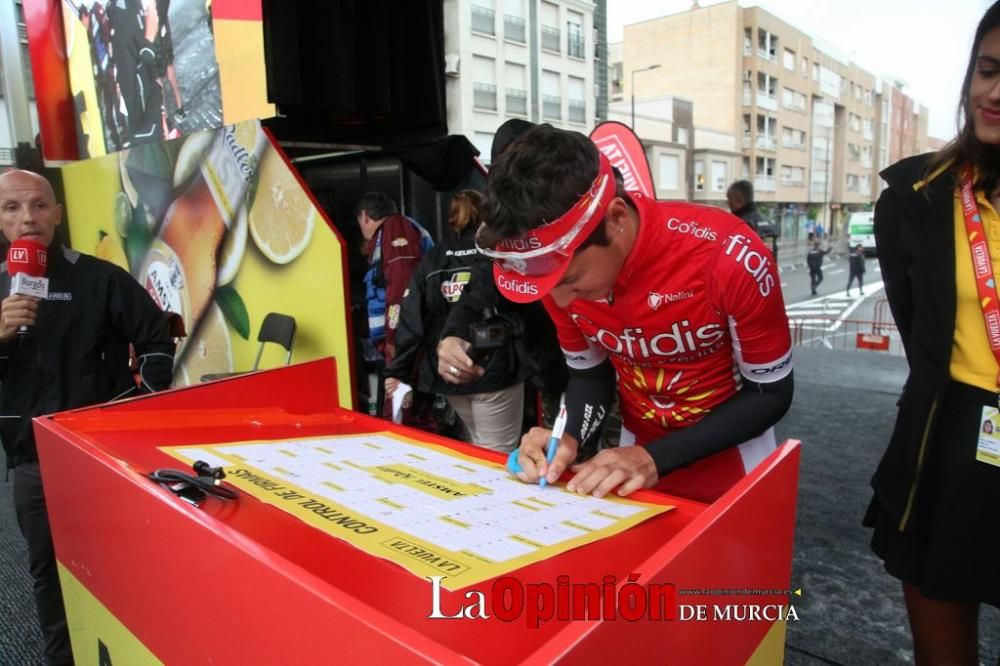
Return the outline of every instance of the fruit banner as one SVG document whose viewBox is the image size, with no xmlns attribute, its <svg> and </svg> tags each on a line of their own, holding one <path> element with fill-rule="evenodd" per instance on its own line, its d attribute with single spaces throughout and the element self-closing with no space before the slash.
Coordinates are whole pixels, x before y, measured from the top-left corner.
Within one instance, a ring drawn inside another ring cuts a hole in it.
<svg viewBox="0 0 1000 666">
<path fill-rule="evenodd" d="M 73 247 L 116 264 L 130 272 L 145 287 L 163 309 L 182 315 L 187 335 L 179 342 L 174 375 L 175 387 L 198 383 L 205 374 L 251 370 L 258 350 L 257 334 L 265 315 L 273 311 L 293 316 L 297 323 L 292 363 L 333 355 L 338 361 L 340 404 L 352 407 L 344 245 L 293 170 L 256 120 L 198 133 L 176 140 L 142 145 L 111 155 L 63 167 L 67 211 Z M 278 345 L 268 344 L 259 367 L 268 368 L 284 363 L 286 352 Z"/>
<path fill-rule="evenodd" d="M 229 0 L 216 9 L 207 0 L 61 0 L 66 57 L 80 157 L 95 157 L 145 143 L 158 142 L 248 119 L 272 116 L 275 108 L 267 102 L 261 0 Z"/>
</svg>

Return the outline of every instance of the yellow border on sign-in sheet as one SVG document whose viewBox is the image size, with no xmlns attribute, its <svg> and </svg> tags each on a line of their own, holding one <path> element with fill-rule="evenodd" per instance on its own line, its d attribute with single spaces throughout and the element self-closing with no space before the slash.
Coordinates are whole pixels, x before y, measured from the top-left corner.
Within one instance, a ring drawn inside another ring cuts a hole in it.
<svg viewBox="0 0 1000 666">
<path fill-rule="evenodd" d="M 444 576 L 441 586 L 454 591 L 504 574 L 622 532 L 673 507 L 614 497 L 600 499 L 568 493 L 562 484 L 546 488 L 525 484 L 510 476 L 502 465 L 457 452 L 452 449 L 388 432 L 340 435 L 280 440 L 236 442 L 160 448 L 164 452 L 187 463 L 213 456 L 212 464 L 225 463 L 226 482 L 332 536 L 348 542 L 374 556 L 393 561 L 418 577 Z M 370 484 L 370 494 L 365 492 L 366 505 L 390 512 L 417 508 L 412 503 L 425 495 L 429 505 L 435 507 L 441 529 L 475 531 L 478 526 L 462 518 L 462 508 L 479 507 L 482 516 L 484 495 L 489 494 L 488 524 L 520 524 L 523 520 L 514 516 L 542 517 L 525 523 L 540 524 L 550 516 L 561 534 L 571 535 L 555 543 L 544 543 L 527 528 L 522 533 L 510 526 L 496 532 L 503 548 L 517 554 L 499 561 L 469 549 L 451 549 L 411 530 L 387 524 L 370 508 L 368 514 L 352 505 L 343 479 L 348 472 L 354 487 L 353 498 L 358 496 L 357 483 Z M 361 452 L 354 461 L 342 453 L 345 448 L 380 456 L 376 464 L 365 465 Z M 447 466 L 439 462 L 430 463 L 431 452 L 449 457 Z M 578 513 L 572 518 L 559 519 L 559 508 Z M 294 470 L 299 464 L 309 471 L 308 480 Z M 442 501 L 447 502 L 448 512 L 440 511 Z"/>
</svg>

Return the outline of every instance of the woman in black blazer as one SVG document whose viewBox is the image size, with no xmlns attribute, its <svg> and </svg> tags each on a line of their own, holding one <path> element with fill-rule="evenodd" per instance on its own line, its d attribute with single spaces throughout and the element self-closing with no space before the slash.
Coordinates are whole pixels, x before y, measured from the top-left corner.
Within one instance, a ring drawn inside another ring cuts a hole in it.
<svg viewBox="0 0 1000 666">
<path fill-rule="evenodd" d="M 1000 607 L 1000 454 L 1000 440 L 981 425 L 1000 414 L 1000 310 L 994 274 L 1000 279 L 1000 96 L 1000 4 L 989 7 L 978 27 L 962 90 L 959 136 L 938 153 L 905 159 L 881 174 L 889 185 L 876 205 L 875 229 L 886 292 L 910 365 L 893 435 L 872 481 L 875 493 L 864 522 L 874 529 L 872 545 L 890 574 L 902 581 L 914 644 L 916 664 L 978 664 L 978 616 L 981 603 Z"/>
</svg>

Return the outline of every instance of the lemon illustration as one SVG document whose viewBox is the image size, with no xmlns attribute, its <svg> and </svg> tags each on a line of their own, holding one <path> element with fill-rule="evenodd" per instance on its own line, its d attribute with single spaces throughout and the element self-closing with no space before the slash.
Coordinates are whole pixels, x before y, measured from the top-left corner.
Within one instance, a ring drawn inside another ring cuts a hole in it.
<svg viewBox="0 0 1000 666">
<path fill-rule="evenodd" d="M 118 192 L 115 196 L 114 205 L 114 219 L 115 229 L 122 238 L 126 238 L 128 234 L 128 228 L 132 219 L 132 207 L 126 193 L 122 192 Z"/>
<path fill-rule="evenodd" d="M 219 252 L 218 267 L 216 285 L 220 287 L 229 283 L 234 279 L 240 268 L 245 251 L 247 238 L 247 216 L 246 207 L 242 206 L 233 220 L 233 224 L 226 234 Z"/>
<path fill-rule="evenodd" d="M 116 265 L 127 271 L 129 270 L 128 263 L 124 248 L 119 240 L 112 235 L 105 235 L 99 242 L 96 247 L 94 253 L 96 257 L 107 261 Z"/>
<path fill-rule="evenodd" d="M 196 173 L 216 135 L 214 131 L 207 130 L 194 133 L 185 139 L 178 153 L 173 172 L 173 184 L 176 189 L 185 183 Z"/>
<path fill-rule="evenodd" d="M 203 375 L 214 373 L 233 372 L 233 364 L 230 333 L 221 310 L 217 304 L 213 303 L 206 312 L 195 333 L 186 346 L 186 352 L 180 365 L 174 371 L 174 386 L 185 386 L 199 383 Z"/>
<path fill-rule="evenodd" d="M 301 254 L 310 242 L 315 222 L 316 212 L 308 197 L 299 184 L 292 172 L 274 148 L 269 146 L 260 160 L 258 188 L 248 218 L 249 230 L 256 246 L 271 261 L 278 264 L 289 263 Z"/>
</svg>

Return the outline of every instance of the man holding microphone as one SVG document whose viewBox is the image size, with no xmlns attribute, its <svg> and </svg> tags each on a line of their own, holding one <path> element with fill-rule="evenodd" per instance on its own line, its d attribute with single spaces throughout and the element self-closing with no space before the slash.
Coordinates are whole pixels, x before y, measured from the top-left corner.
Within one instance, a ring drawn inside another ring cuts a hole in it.
<svg viewBox="0 0 1000 666">
<path fill-rule="evenodd" d="M 551 464 L 545 458 L 550 431 L 536 427 L 523 437 L 513 470 L 522 481 L 554 483 L 567 467 L 576 472 L 567 489 L 600 497 L 613 491 L 622 496 L 650 487 L 706 502 L 714 500 L 776 448 L 772 427 L 786 412 L 792 397 L 791 344 L 777 272 L 770 252 L 739 218 L 711 207 L 655 201 L 617 187 L 610 163 L 586 136 L 542 125 L 527 132 L 492 167 L 477 246 L 494 261 L 495 284 L 507 299 L 523 302 L 541 299 L 557 328 L 571 377 L 566 392 L 567 422 Z M 598 433 L 617 382 L 623 418 L 622 447 L 604 450 L 587 462 L 574 466 L 580 445 Z M 458 369 L 452 380 L 461 382 L 479 372 L 457 341 L 439 349 L 439 365 Z"/>
<path fill-rule="evenodd" d="M 34 242 L 47 249 L 45 262 L 48 290 L 46 299 L 11 292 L 11 269 L 6 262 L 0 269 L 0 289 L 5 296 L 0 304 L 0 431 L 8 468 L 14 469 L 14 499 L 18 522 L 27 544 L 33 585 L 44 644 L 44 664 L 73 664 L 31 419 L 37 416 L 170 387 L 174 349 L 165 314 L 159 310 L 145 290 L 126 272 L 113 265 L 62 246 L 54 237 L 63 213 L 46 178 L 32 172 L 15 170 L 0 174 L 0 230 L 9 243 Z M 130 342 L 140 358 L 140 377 L 137 383 L 128 367 Z"/>
</svg>

